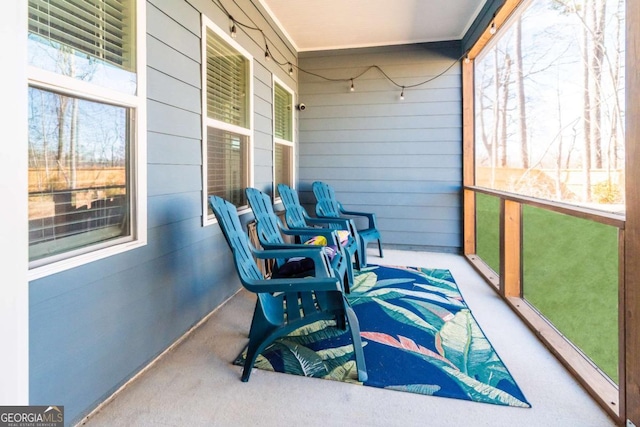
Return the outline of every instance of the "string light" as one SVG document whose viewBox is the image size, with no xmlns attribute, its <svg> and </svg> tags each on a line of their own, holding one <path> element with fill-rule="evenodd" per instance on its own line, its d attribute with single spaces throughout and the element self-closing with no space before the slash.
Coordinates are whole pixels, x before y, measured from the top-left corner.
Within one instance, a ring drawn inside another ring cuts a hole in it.
<svg viewBox="0 0 640 427">
<path fill-rule="evenodd" d="M 232 39 L 237 37 L 237 25 L 245 29 L 257 31 L 261 33 L 265 47 L 264 56 L 266 61 L 273 60 L 277 64 L 283 68 L 288 66 L 288 72 L 291 77 L 294 73 L 294 66 L 300 72 L 317 77 L 326 81 L 339 82 L 350 81 L 350 91 L 354 93 L 355 89 L 354 81 L 359 78 L 372 69 L 376 69 L 390 82 L 395 86 L 401 89 L 400 100 L 404 100 L 404 89 L 419 87 L 426 84 L 442 76 L 463 59 L 467 64 L 470 60 L 468 52 L 455 60 L 444 70 L 437 75 L 420 82 L 410 85 L 402 85 L 393 80 L 390 76 L 385 73 L 383 69 L 376 65 L 369 66 L 356 76 L 347 78 L 331 78 L 309 71 L 303 69 L 293 64 L 289 61 L 279 62 L 270 52 L 267 36 L 263 30 L 257 27 L 248 25 L 242 22 L 236 20 L 228 12 L 221 0 L 213 0 L 224 12 L 228 17 L 231 23 L 230 31 Z M 489 30 L 491 34 L 495 34 L 496 30 L 495 17 L 495 12 Z"/>
<path fill-rule="evenodd" d="M 494 12 L 492 19 L 489 30 L 490 34 L 494 35 L 495 34 L 497 30 L 495 21 L 496 15 Z"/>
<path fill-rule="evenodd" d="M 237 33 L 236 22 L 232 15 L 228 15 L 229 20 L 231 21 L 231 25 L 230 32 L 231 37 L 235 39 L 237 37 Z"/>
<path fill-rule="evenodd" d="M 228 17 L 231 22 L 230 33 L 231 37 L 235 39 L 237 36 L 237 31 L 236 22 L 232 15 L 228 14 Z"/>
<path fill-rule="evenodd" d="M 465 60 L 464 58 L 465 63 L 468 63 L 466 64 L 470 63 L 470 59 L 468 53 L 465 56 Z"/>
</svg>

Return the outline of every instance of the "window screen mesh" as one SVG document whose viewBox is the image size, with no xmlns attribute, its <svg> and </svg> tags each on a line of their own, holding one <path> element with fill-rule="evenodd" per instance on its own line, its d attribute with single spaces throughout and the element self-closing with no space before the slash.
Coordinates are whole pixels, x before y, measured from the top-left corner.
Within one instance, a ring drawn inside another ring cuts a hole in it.
<svg viewBox="0 0 640 427">
<path fill-rule="evenodd" d="M 238 207 L 247 205 L 244 189 L 248 186 L 248 137 L 223 130 L 208 127 L 207 136 L 207 194 L 219 196 L 229 201 Z"/>
<path fill-rule="evenodd" d="M 275 144 L 275 171 L 276 197 L 280 197 L 276 185 L 282 183 L 292 187 L 293 186 L 292 155 L 293 147 L 283 144 Z"/>
</svg>

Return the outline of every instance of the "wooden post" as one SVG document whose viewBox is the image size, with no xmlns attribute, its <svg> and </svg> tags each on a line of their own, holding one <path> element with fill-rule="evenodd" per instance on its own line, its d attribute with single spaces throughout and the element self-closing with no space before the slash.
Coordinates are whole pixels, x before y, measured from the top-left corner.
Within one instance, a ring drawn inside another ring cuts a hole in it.
<svg viewBox="0 0 640 427">
<path fill-rule="evenodd" d="M 622 346 L 624 350 L 623 363 L 624 378 L 620 380 L 620 398 L 624 400 L 622 416 L 622 423 L 628 421 L 640 427 L 640 253 L 640 184 L 640 112 L 640 100 L 638 96 L 640 88 L 640 1 L 626 1 L 626 64 L 625 68 L 626 78 L 626 166 L 626 220 L 624 234 L 624 280 L 623 303 L 619 310 L 624 329 Z"/>
<path fill-rule="evenodd" d="M 623 425 L 626 418 L 626 389 L 625 385 L 626 377 L 626 371 L 625 362 L 626 358 L 625 345 L 626 340 L 625 335 L 625 328 L 626 320 L 624 315 L 625 299 L 625 234 L 624 229 L 619 229 L 618 236 L 618 258 L 619 262 L 618 275 L 618 281 L 619 285 L 618 292 L 618 374 L 619 381 L 618 394 L 618 422 Z"/>
<path fill-rule="evenodd" d="M 501 199 L 500 204 L 500 256 L 501 260 L 500 267 L 500 293 L 505 297 L 522 297 L 521 274 L 521 224 L 522 226 L 521 214 L 522 208 L 520 203 L 509 200 Z"/>
<path fill-rule="evenodd" d="M 471 186 L 475 185 L 475 173 L 474 120 L 474 106 L 473 61 L 464 59 L 462 68 L 463 90 L 463 186 Z M 463 251 L 464 255 L 471 255 L 476 253 L 476 237 L 475 220 L 476 216 L 475 201 L 475 193 L 472 191 L 464 190 L 463 203 Z"/>
</svg>

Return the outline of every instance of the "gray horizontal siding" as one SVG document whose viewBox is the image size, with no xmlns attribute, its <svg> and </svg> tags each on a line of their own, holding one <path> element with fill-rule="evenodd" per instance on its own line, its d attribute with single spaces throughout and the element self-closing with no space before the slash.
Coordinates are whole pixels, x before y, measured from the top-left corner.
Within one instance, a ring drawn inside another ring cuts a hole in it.
<svg viewBox="0 0 640 427">
<path fill-rule="evenodd" d="M 367 93 L 362 92 L 364 89 L 356 82 L 358 89 L 354 93 L 349 92 L 349 84 L 347 83 L 334 93 L 328 92 L 316 94 L 311 94 L 301 93 L 300 101 L 306 104 L 307 107 L 312 108 L 317 105 L 322 106 L 331 106 L 358 105 L 363 107 L 371 105 L 378 105 L 382 104 L 392 108 L 395 103 L 399 101 L 401 89 L 399 88 L 390 87 L 385 84 L 385 90 L 371 90 Z M 442 102 L 461 101 L 461 94 L 460 89 L 452 88 L 444 88 L 424 90 L 405 89 L 405 101 L 410 103 L 427 102 Z M 301 120 L 312 114 L 312 110 L 308 109 L 301 116 Z"/>
<path fill-rule="evenodd" d="M 150 68 L 148 71 L 147 95 L 149 99 L 184 110 L 200 115 L 202 107 L 200 98 L 200 87 L 191 85 L 172 76 Z"/>
<path fill-rule="evenodd" d="M 198 139 L 201 139 L 201 131 L 202 123 L 200 114 L 199 114 L 167 104 L 163 104 L 149 99 L 148 104 L 148 122 L 147 120 L 148 131 L 155 133 L 160 133 Z"/>
<path fill-rule="evenodd" d="M 404 117 L 411 117 L 440 114 L 455 114 L 459 113 L 460 105 L 460 101 L 457 97 L 450 101 L 416 102 L 411 93 L 407 90 L 405 102 L 393 104 L 383 104 L 377 105 L 368 103 L 366 110 L 357 105 L 319 105 L 313 104 L 313 117 L 316 119 L 341 117 L 358 118 L 368 118 L 393 116 Z M 305 95 L 305 100 L 309 99 L 315 102 L 313 96 Z"/>
<path fill-rule="evenodd" d="M 201 140 L 197 139 L 165 134 L 155 133 L 150 133 L 148 140 L 148 162 L 151 164 L 169 164 L 202 165 L 202 155 Z"/>
<path fill-rule="evenodd" d="M 261 98 L 256 96 L 254 102 L 254 112 L 256 116 L 260 116 L 270 121 L 272 114 L 272 103 L 271 99 L 267 99 Z M 267 130 L 267 127 L 263 125 L 260 128 L 260 130 Z"/>
<path fill-rule="evenodd" d="M 173 223 L 200 216 L 202 211 L 202 194 L 200 188 L 196 191 L 190 192 L 182 192 L 178 194 L 159 195 L 154 197 L 150 197 L 148 201 L 148 228 L 155 228 L 165 224 Z"/>
<path fill-rule="evenodd" d="M 166 165 L 149 164 L 147 172 L 149 181 L 148 188 L 148 197 L 170 194 L 202 190 L 202 180 L 201 167 L 197 165 Z"/>
<path fill-rule="evenodd" d="M 330 128 L 316 131 L 305 131 L 301 122 L 300 137 L 300 142 L 304 141 L 307 143 L 323 143 L 340 142 L 344 143 L 359 142 L 387 142 L 393 145 L 396 141 L 425 142 L 452 142 L 459 143 L 461 139 L 461 129 L 453 128 L 402 129 L 381 129 L 371 130 L 367 129 L 353 130 L 346 130 Z"/>
<path fill-rule="evenodd" d="M 154 5 L 158 10 L 169 18 L 172 25 L 179 25 L 191 32 L 199 37 L 200 31 L 200 10 L 192 5 L 187 1 L 165 0 L 149 0 L 148 2 Z M 156 17 L 148 14 L 147 19 L 154 23 L 165 23 L 166 21 L 152 18 Z M 148 27 L 150 27 L 148 22 Z"/>
<path fill-rule="evenodd" d="M 410 153 L 418 155 L 462 155 L 461 145 L 451 141 L 442 142 L 442 140 L 432 141 L 421 141 L 358 141 L 356 142 L 352 141 L 348 144 L 344 144 L 340 141 L 336 142 L 324 142 L 320 144 L 308 144 L 306 148 L 306 155 L 311 156 L 332 155 L 336 150 L 340 149 L 341 154 L 345 156 L 361 156 L 363 152 L 369 150 L 380 155 L 395 155 L 399 153 Z"/>
<path fill-rule="evenodd" d="M 353 117 L 337 118 L 321 118 L 315 119 L 311 118 L 305 119 L 304 126 L 304 131 L 315 131 L 325 128 L 328 120 L 337 128 L 344 130 L 358 130 L 362 129 L 373 130 L 396 130 L 425 129 L 425 125 L 430 129 L 447 128 L 460 129 L 461 125 L 461 117 L 450 114 L 436 114 L 428 116 L 428 119 L 423 116 L 397 116 L 390 120 L 380 120 L 380 117 L 359 117 L 355 121 Z"/>
<path fill-rule="evenodd" d="M 262 133 L 267 135 L 271 135 L 272 131 L 272 120 L 271 115 L 267 116 L 263 116 L 256 114 L 254 116 L 254 131 L 257 133 Z"/>
<path fill-rule="evenodd" d="M 421 249 L 428 248 L 429 250 L 447 252 L 458 252 L 458 248 L 451 245 L 451 233 L 443 232 L 434 232 L 426 233 L 430 236 L 427 243 L 423 238 L 425 233 L 415 232 L 412 230 L 408 231 L 395 231 L 387 244 L 398 246 L 396 247 Z"/>
<path fill-rule="evenodd" d="M 350 81 L 330 82 L 319 81 L 311 77 L 303 81 L 308 90 L 304 93 L 308 95 L 327 93 L 339 93 L 343 92 L 345 88 L 350 91 Z M 427 83 L 418 87 L 409 89 L 417 92 L 437 89 L 452 88 L 458 87 L 459 77 L 459 72 L 453 71 L 449 74 L 437 77 L 438 82 Z M 387 89 L 381 86 L 377 83 L 383 75 L 374 70 L 363 75 L 354 81 L 354 92 L 367 91 L 371 90 L 380 91 Z M 402 68 L 396 67 L 384 67 L 385 73 L 393 73 L 394 80 L 398 81 L 402 78 L 402 84 L 409 86 L 413 84 L 421 83 L 431 78 L 435 78 L 437 75 L 430 75 L 425 69 L 425 73 L 417 77 L 402 72 L 407 65 L 403 65 Z M 354 75 L 358 75 L 362 73 L 362 69 L 339 69 L 340 77 L 334 78 L 342 78 L 351 71 Z M 438 72 L 445 69 L 451 64 L 450 60 L 439 65 Z M 322 75 L 326 77 L 336 73 L 336 71 L 327 70 L 327 72 L 321 71 Z M 393 84 L 389 82 L 389 88 L 394 88 Z"/>
<path fill-rule="evenodd" d="M 334 168 L 351 168 L 356 164 L 358 169 L 371 168 L 378 170 L 405 168 L 416 168 L 422 170 L 426 168 L 432 169 L 443 168 L 447 169 L 460 167 L 461 161 L 460 156 L 453 154 L 432 154 L 427 157 L 415 156 L 408 157 L 400 151 L 396 154 L 388 154 L 388 153 L 363 156 L 360 154 L 344 155 L 337 157 L 331 154 L 317 155 L 305 159 L 304 168 L 327 168 L 327 164 Z"/>
<path fill-rule="evenodd" d="M 167 9 L 161 10 L 147 2 L 147 33 L 160 41 L 193 60 L 199 62 L 201 53 L 199 32 L 200 18 L 198 13 L 195 9 L 191 15 L 192 24 L 185 27 L 184 23 L 180 23 L 176 21 L 170 16 L 171 12 L 176 6 L 181 7 L 183 2 L 177 1 L 173 2 L 164 2 Z M 149 60 L 149 64 L 154 63 Z"/>
<path fill-rule="evenodd" d="M 349 49 L 318 52 L 305 52 L 300 55 L 300 65 L 303 69 L 323 71 L 321 75 L 325 76 L 325 70 L 333 70 L 337 74 L 333 77 L 345 77 L 336 70 L 336 64 L 343 68 L 352 68 L 364 71 L 367 66 L 374 65 L 381 66 L 385 71 L 394 67 L 401 68 L 406 64 L 414 67 L 403 70 L 403 75 L 423 76 L 422 70 L 426 74 L 435 75 L 443 71 L 442 64 L 446 69 L 450 64 L 449 58 L 459 58 L 461 53 L 460 42 L 439 42 L 418 44 L 398 45 L 364 49 Z M 301 82 L 307 79 L 312 79 L 313 76 L 302 73 Z M 326 61 L 329 56 L 332 61 Z M 390 74 L 391 78 L 396 76 Z M 369 71 L 370 74 L 376 71 Z"/>
<path fill-rule="evenodd" d="M 301 199 L 311 212 L 315 199 L 310 190 L 311 183 L 317 179 L 333 185 L 339 199 L 347 209 L 375 212 L 384 244 L 458 251 L 461 245 L 461 200 L 462 148 L 460 48 L 458 43 L 441 43 L 301 54 L 300 65 L 303 69 L 334 79 L 348 79 L 363 72 L 369 65 L 377 65 L 399 85 L 410 85 L 431 80 L 427 83 L 404 91 L 405 99 L 400 101 L 400 88 L 390 83 L 378 69 L 372 69 L 354 81 L 355 91 L 349 91 L 351 81 L 326 81 L 308 74 L 302 75 L 299 89 L 300 99 L 308 108 L 300 114 L 300 153 L 299 188 Z M 435 77 L 447 70 L 441 77 Z"/>
<path fill-rule="evenodd" d="M 147 49 L 150 55 L 152 55 L 158 59 L 149 65 L 149 69 L 161 72 L 196 88 L 200 88 L 201 84 L 200 58 L 190 58 L 175 48 L 161 41 L 150 35 L 147 35 Z"/>
<path fill-rule="evenodd" d="M 440 168 L 436 169 L 432 168 L 389 168 L 382 170 L 375 168 L 367 168 L 357 167 L 352 165 L 346 168 L 326 167 L 310 168 L 304 166 L 304 162 L 301 161 L 301 168 L 300 175 L 310 182 L 318 180 L 323 181 L 327 181 L 335 187 L 337 181 L 351 181 L 360 183 L 361 192 L 367 186 L 369 181 L 373 181 L 382 177 L 388 177 L 392 180 L 403 181 L 411 180 L 424 181 L 445 181 L 449 182 L 459 178 L 460 171 L 455 168 Z M 358 203 L 358 197 L 353 201 L 343 201 L 343 204 Z M 378 193 L 381 200 L 384 200 L 384 194 Z"/>
</svg>

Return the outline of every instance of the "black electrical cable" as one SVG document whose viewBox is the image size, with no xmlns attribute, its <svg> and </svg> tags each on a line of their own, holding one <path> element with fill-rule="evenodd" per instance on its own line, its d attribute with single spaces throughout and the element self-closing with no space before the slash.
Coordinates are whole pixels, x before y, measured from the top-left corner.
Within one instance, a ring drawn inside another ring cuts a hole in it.
<svg viewBox="0 0 640 427">
<path fill-rule="evenodd" d="M 397 82 L 393 79 L 378 65 L 371 65 L 366 68 L 360 73 L 354 76 L 345 78 L 330 78 L 317 73 L 306 70 L 289 61 L 281 62 L 274 57 L 269 48 L 269 41 L 264 31 L 257 27 L 249 25 L 235 19 L 227 10 L 221 0 L 211 0 L 217 4 L 228 17 L 234 25 L 237 25 L 249 30 L 258 31 L 262 34 L 265 46 L 265 58 L 270 59 L 280 66 L 289 65 L 289 74 L 292 74 L 293 68 L 304 73 L 327 81 L 336 82 L 352 82 L 351 88 L 353 91 L 353 82 L 371 70 L 376 69 L 390 82 L 397 87 L 402 89 L 402 97 L 404 94 L 404 89 L 419 87 L 428 83 L 440 77 L 445 74 L 455 65 L 460 61 L 467 56 L 467 53 L 456 59 L 444 70 L 435 76 L 421 82 L 409 85 L 403 85 Z"/>
</svg>

